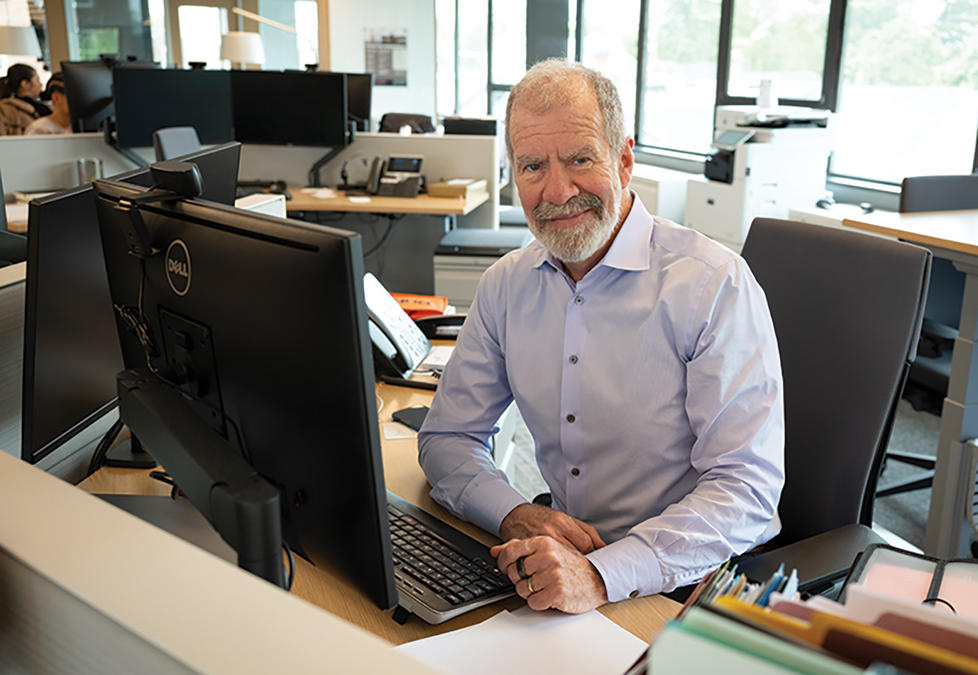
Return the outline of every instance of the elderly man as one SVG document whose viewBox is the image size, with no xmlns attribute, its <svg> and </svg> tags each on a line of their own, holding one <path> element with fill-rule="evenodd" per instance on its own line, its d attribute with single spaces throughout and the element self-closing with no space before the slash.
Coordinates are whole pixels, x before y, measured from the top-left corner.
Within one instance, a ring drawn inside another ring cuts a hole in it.
<svg viewBox="0 0 978 675">
<path fill-rule="evenodd" d="M 740 257 L 691 230 L 649 214 L 628 186 L 634 164 L 632 139 L 625 134 L 620 101 L 612 83 L 595 70 L 552 59 L 534 66 L 511 92 L 507 110 L 507 146 L 515 181 L 535 242 L 503 258 L 485 273 L 419 438 L 419 456 L 435 499 L 459 516 L 498 534 L 505 542 L 491 550 L 531 608 L 584 612 L 610 601 L 665 591 L 694 582 L 725 560 L 773 537 L 780 529 L 776 511 L 783 480 L 783 404 L 777 344 L 763 292 Z M 536 459 L 553 496 L 552 508 L 527 503 L 494 465 L 487 442 L 502 411 L 514 398 L 535 441 Z"/>
</svg>

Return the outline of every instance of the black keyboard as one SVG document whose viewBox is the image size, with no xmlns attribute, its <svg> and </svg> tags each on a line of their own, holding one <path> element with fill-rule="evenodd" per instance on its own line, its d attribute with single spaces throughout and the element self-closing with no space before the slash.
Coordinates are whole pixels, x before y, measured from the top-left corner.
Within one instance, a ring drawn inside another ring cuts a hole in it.
<svg viewBox="0 0 978 675">
<path fill-rule="evenodd" d="M 488 548 L 395 496 L 388 495 L 388 512 L 396 582 L 401 595 L 408 593 L 413 600 L 422 602 L 442 620 L 513 594 L 513 585 L 508 576 L 496 569 L 494 560 L 488 552 Z M 421 616 L 427 621 L 434 622 L 430 616 Z"/>
</svg>

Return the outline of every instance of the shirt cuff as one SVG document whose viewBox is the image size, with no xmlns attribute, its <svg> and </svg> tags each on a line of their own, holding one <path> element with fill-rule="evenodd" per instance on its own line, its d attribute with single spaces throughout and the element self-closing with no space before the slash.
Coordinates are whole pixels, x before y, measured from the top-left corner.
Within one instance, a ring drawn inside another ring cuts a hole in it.
<svg viewBox="0 0 978 675">
<path fill-rule="evenodd" d="M 662 573 L 658 560 L 648 547 L 636 537 L 628 536 L 585 555 L 598 571 L 604 582 L 609 603 L 621 600 L 659 593 L 663 587 Z"/>
<path fill-rule="evenodd" d="M 504 479 L 496 477 L 490 477 L 467 490 L 464 496 L 463 518 L 498 536 L 502 520 L 515 508 L 521 504 L 528 503 L 526 499 L 520 494 Z"/>
</svg>

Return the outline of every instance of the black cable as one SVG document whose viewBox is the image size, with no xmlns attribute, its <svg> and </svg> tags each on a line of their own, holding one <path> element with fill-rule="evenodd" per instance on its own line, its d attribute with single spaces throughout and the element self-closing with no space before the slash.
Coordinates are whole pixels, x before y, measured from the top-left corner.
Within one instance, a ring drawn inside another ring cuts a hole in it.
<svg viewBox="0 0 978 675">
<path fill-rule="evenodd" d="M 91 458 L 86 477 L 91 475 L 101 467 L 105 457 L 112 444 L 121 431 L 124 425 L 121 418 L 116 420 L 99 442 Z"/>
<path fill-rule="evenodd" d="M 384 234 L 383 234 L 378 242 L 368 250 L 364 252 L 363 257 L 366 258 L 379 250 L 384 244 L 392 232 L 395 220 L 391 219 Z"/>
<path fill-rule="evenodd" d="M 176 485 L 172 478 L 166 471 L 152 470 L 149 474 L 150 477 L 173 487 L 177 486 Z"/>
<path fill-rule="evenodd" d="M 287 556 L 289 567 L 288 575 L 287 576 L 285 590 L 290 591 L 294 582 L 295 572 L 295 560 L 293 552 L 285 540 L 283 540 L 282 545 L 285 550 Z"/>
<path fill-rule="evenodd" d="M 947 606 L 952 612 L 952 613 L 957 614 L 956 610 L 952 604 L 946 600 L 939 597 L 934 596 L 923 599 L 920 604 L 933 604 L 940 603 Z"/>
</svg>

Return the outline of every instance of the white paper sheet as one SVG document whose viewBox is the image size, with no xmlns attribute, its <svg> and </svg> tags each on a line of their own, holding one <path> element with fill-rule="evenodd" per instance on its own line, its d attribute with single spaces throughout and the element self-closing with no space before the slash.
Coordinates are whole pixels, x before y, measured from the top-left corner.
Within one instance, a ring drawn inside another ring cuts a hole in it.
<svg viewBox="0 0 978 675">
<path fill-rule="evenodd" d="M 440 369 L 444 368 L 448 361 L 454 349 L 454 346 L 448 345 L 437 345 L 432 347 L 429 353 L 418 367 L 418 370 L 431 369 L 431 368 Z"/>
<path fill-rule="evenodd" d="M 555 611 L 537 612 L 525 607 L 511 613 L 504 611 L 477 625 L 440 635 L 404 644 L 396 648 L 412 657 L 447 674 L 478 675 L 540 675 L 544 673 L 573 673 L 577 675 L 623 673 L 636 661 L 648 645 L 595 610 L 582 615 L 568 615 Z"/>
<path fill-rule="evenodd" d="M 389 421 L 382 424 L 384 439 L 388 440 L 416 438 L 418 432 L 398 422 Z"/>
</svg>

